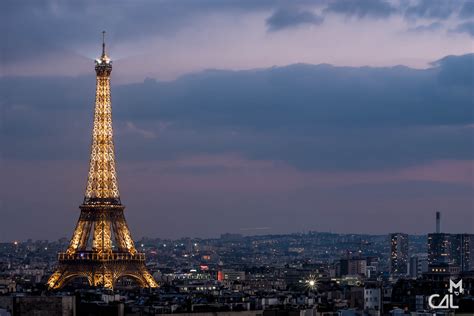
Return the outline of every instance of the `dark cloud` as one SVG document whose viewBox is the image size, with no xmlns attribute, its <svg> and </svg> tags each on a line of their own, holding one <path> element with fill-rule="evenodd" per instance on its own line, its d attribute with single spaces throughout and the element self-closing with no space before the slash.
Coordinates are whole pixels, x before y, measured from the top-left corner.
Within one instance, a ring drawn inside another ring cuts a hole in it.
<svg viewBox="0 0 474 316">
<path fill-rule="evenodd" d="M 468 21 L 470 22 L 465 22 L 460 24 L 455 28 L 451 31 L 455 32 L 460 33 L 465 33 L 471 36 L 472 37 L 474 37 L 474 21 Z"/>
<path fill-rule="evenodd" d="M 396 8 L 391 5 L 388 1 L 382 0 L 332 0 L 329 4 L 325 10 L 325 12 L 337 13 L 342 14 L 349 16 L 354 16 L 360 18 L 368 17 L 381 18 L 387 17 L 392 14 L 396 12 Z"/>
<path fill-rule="evenodd" d="M 472 0 L 467 0 L 463 5 L 460 11 L 459 16 L 462 18 L 473 18 L 474 16 L 474 1 Z"/>
<path fill-rule="evenodd" d="M 67 2 L 59 2 L 52 0 L 27 0 L 23 1 L 5 0 L 0 4 L 0 20 L 3 37 L 2 42 L 2 62 L 23 60 L 32 56 L 37 57 L 54 52 L 58 54 L 77 49 L 78 46 L 100 40 L 100 32 L 105 29 L 109 31 L 109 37 L 115 42 L 140 39 L 152 35 L 166 36 L 194 23 L 195 19 L 205 15 L 217 12 L 224 12 L 236 14 L 244 12 L 253 12 L 272 9 L 279 2 L 275 0 L 251 1 L 221 0 L 204 0 L 199 2 L 188 0 L 177 1 L 167 0 L 161 1 L 145 0 L 134 2 L 105 0 L 99 2 L 91 0 Z"/>
<path fill-rule="evenodd" d="M 306 24 L 313 25 L 318 25 L 323 22 L 323 18 L 310 11 L 307 11 L 294 8 L 285 8 L 277 10 L 265 21 L 269 31 L 276 31 L 287 28 L 291 28 Z"/>
<path fill-rule="evenodd" d="M 248 127 L 264 130 L 271 128 L 295 127 L 308 128 L 315 125 L 322 126 L 366 126 L 366 124 L 385 126 L 390 125 L 465 124 L 472 121 L 466 114 L 470 113 L 472 102 L 469 97 L 470 90 L 452 91 L 441 82 L 439 77 L 452 63 L 440 62 L 439 67 L 425 70 L 417 70 L 406 67 L 377 68 L 365 67 L 358 68 L 300 64 L 284 67 L 278 67 L 262 70 L 238 71 L 211 71 L 185 76 L 170 84 L 144 85 L 126 85 L 116 93 L 124 99 L 129 95 L 139 96 L 135 100 L 133 108 L 123 108 L 125 117 L 141 119 L 157 117 L 167 120 L 177 120 L 201 126 L 220 124 L 227 126 Z M 471 65 L 473 55 L 467 55 L 459 58 L 468 70 Z M 464 75 L 453 72 L 453 80 L 464 81 Z M 472 84 L 472 80 L 463 83 L 468 86 Z M 413 103 L 415 98 L 424 102 Z M 159 104 L 156 108 L 151 103 Z"/>
<path fill-rule="evenodd" d="M 415 19 L 417 18 L 438 19 L 446 19 L 459 9 L 463 2 L 462 1 L 442 0 L 420 0 L 415 2 L 415 4 L 408 7 L 405 12 L 405 17 Z"/>
<path fill-rule="evenodd" d="M 60 2 L 52 0 L 26 0 L 22 1 L 6 0 L 0 3 L 0 26 L 3 34 L 1 52 L 2 64 L 17 62 L 34 57 L 38 59 L 47 56 L 52 58 L 78 52 L 87 46 L 95 46 L 100 40 L 100 31 L 104 29 L 108 30 L 111 43 L 119 43 L 157 36 L 172 36 L 181 29 L 191 26 L 201 18 L 214 14 L 230 14 L 234 15 L 258 12 L 275 12 L 266 21 L 270 31 L 305 24 L 321 24 L 323 17 L 314 13 L 317 10 L 349 16 L 373 18 L 385 18 L 393 14 L 404 14 L 412 19 L 423 18 L 446 18 L 459 9 L 462 17 L 472 16 L 472 0 L 465 3 L 461 1 L 427 0 L 419 1 L 405 9 L 402 5 L 403 1 L 390 2 L 385 0 L 297 0 L 291 1 L 273 0 L 251 1 L 223 0 L 206 0 L 200 1 L 184 0 L 178 1 L 166 0 L 162 1 L 144 0 L 134 2 L 106 0 L 98 2 L 93 0 Z M 281 9 L 290 6 L 297 9 Z"/>
<path fill-rule="evenodd" d="M 472 88 L 474 83 L 474 54 L 469 54 L 461 56 L 447 56 L 435 62 L 432 64 L 439 67 L 438 79 L 444 84 L 442 85 L 453 86 L 465 86 L 466 88 Z M 471 93 L 474 94 L 474 91 L 471 89 Z"/>
<path fill-rule="evenodd" d="M 420 25 L 408 29 L 409 32 L 430 32 L 438 30 L 442 28 L 443 26 L 443 24 L 439 22 L 435 22 L 428 24 L 424 25 Z"/>
<path fill-rule="evenodd" d="M 113 102 L 118 151 L 123 160 L 175 159 L 179 157 L 200 154 L 240 153 L 251 159 L 281 161 L 298 168 L 325 170 L 348 170 L 394 168 L 442 159 L 473 159 L 472 129 L 465 126 L 473 123 L 473 54 L 462 56 L 450 56 L 437 61 L 432 69 L 418 70 L 405 67 L 377 68 L 364 67 L 358 68 L 300 64 L 259 70 L 237 71 L 222 71 L 212 70 L 185 76 L 173 82 L 158 82 L 148 79 L 144 83 L 113 86 Z M 0 78 L 0 91 L 4 99 L 2 104 L 5 121 L 1 135 L 5 158 L 20 159 L 87 159 L 95 81 L 91 76 L 76 78 Z M 57 96 L 58 89 L 66 93 Z"/>
</svg>

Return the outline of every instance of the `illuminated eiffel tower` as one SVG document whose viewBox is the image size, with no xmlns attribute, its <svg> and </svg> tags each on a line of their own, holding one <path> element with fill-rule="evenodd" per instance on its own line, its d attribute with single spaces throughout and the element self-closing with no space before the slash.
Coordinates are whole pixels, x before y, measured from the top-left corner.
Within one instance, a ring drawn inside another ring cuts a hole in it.
<svg viewBox="0 0 474 316">
<path fill-rule="evenodd" d="M 141 287 L 148 287 L 153 288 L 158 286 L 156 282 L 145 266 L 145 254 L 137 251 L 126 223 L 124 215 L 124 207 L 121 203 L 119 193 L 115 165 L 110 94 L 110 76 L 112 69 L 112 64 L 105 50 L 105 31 L 103 31 L 102 56 L 95 61 L 96 81 L 96 94 L 91 156 L 87 184 L 84 201 L 80 206 L 81 214 L 67 250 L 58 254 L 58 266 L 47 282 L 49 289 L 58 289 L 70 280 L 77 277 L 85 277 L 91 286 L 102 287 L 112 289 L 119 277 L 126 276 L 135 279 Z"/>
</svg>

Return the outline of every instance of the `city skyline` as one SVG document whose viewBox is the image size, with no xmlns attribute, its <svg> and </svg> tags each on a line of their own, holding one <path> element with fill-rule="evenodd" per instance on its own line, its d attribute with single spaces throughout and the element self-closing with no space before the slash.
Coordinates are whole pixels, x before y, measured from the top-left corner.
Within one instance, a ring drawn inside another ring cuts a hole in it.
<svg viewBox="0 0 474 316">
<path fill-rule="evenodd" d="M 218 236 L 223 233 L 272 234 L 314 230 L 347 233 L 386 234 L 397 231 L 412 234 L 427 234 L 434 231 L 433 213 L 442 211 L 444 232 L 473 233 L 473 152 L 472 144 L 474 71 L 472 1 L 450 6 L 426 2 L 361 1 L 345 7 L 344 2 L 265 2 L 258 4 L 207 1 L 205 12 L 190 4 L 162 2 L 155 8 L 160 14 L 179 13 L 179 20 L 148 18 L 141 6 L 111 5 L 112 13 L 134 12 L 142 17 L 138 22 L 127 15 L 122 26 L 111 20 L 88 24 L 103 7 L 89 2 L 74 6 L 46 2 L 26 2 L 16 7 L 8 0 L 1 16 L 9 32 L 3 48 L 0 82 L 2 115 L 1 156 L 2 181 L 0 235 L 1 241 L 70 237 L 85 186 L 94 98 L 91 46 L 96 48 L 103 28 L 111 34 L 110 56 L 115 63 L 112 83 L 118 178 L 127 208 L 130 228 L 135 239 L 145 236 L 165 238 Z M 22 28 L 14 27 L 19 17 L 28 17 L 31 23 Z M 76 31 L 79 24 L 87 25 L 80 34 Z M 48 17 L 52 23 L 41 24 Z"/>
</svg>

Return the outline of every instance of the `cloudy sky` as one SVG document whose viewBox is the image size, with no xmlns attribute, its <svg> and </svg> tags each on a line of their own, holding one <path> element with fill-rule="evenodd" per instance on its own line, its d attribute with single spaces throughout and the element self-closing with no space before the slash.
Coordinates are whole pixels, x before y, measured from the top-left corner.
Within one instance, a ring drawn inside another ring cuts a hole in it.
<svg viewBox="0 0 474 316">
<path fill-rule="evenodd" d="M 249 234 L 297 232 L 309 230 L 360 233 L 428 233 L 434 229 L 434 212 L 441 211 L 444 231 L 474 233 L 473 161 L 474 95 L 474 1 L 416 0 L 302 0 L 286 1 L 268 0 L 80 1 L 67 3 L 53 0 L 21 1 L 6 0 L 0 3 L 0 23 L 2 30 L 0 81 L 0 187 L 0 241 L 29 238 L 46 239 L 69 237 L 78 217 L 86 183 L 95 87 L 93 59 L 100 54 L 101 30 L 107 30 L 107 49 L 113 61 L 112 94 L 120 191 L 134 237 L 216 236 L 225 232 Z"/>
</svg>

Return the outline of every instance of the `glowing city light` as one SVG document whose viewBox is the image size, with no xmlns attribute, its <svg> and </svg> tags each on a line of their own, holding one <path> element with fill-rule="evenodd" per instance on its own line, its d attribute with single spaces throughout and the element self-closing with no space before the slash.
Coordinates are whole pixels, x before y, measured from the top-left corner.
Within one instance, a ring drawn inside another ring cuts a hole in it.
<svg viewBox="0 0 474 316">
<path fill-rule="evenodd" d="M 317 288 L 317 279 L 315 275 L 310 275 L 306 281 L 305 280 L 305 284 L 307 288 L 312 290 Z"/>
</svg>

